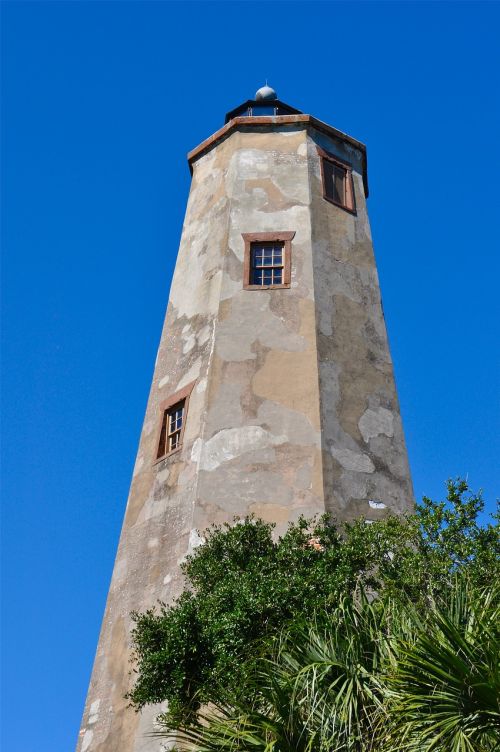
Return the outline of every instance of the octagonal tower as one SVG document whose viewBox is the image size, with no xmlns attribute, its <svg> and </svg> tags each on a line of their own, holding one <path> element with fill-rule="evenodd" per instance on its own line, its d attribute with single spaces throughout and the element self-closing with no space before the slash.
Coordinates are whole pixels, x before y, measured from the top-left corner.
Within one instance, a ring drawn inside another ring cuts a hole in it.
<svg viewBox="0 0 500 752">
<path fill-rule="evenodd" d="M 130 686 L 130 613 L 176 597 L 183 587 L 179 563 L 200 541 L 198 530 L 251 513 L 278 524 L 278 532 L 296 518 L 326 512 L 343 521 L 362 516 L 370 521 L 386 514 L 407 512 L 413 506 L 413 494 L 366 207 L 368 191 L 365 145 L 345 134 L 281 102 L 268 86 L 227 115 L 226 124 L 188 155 L 192 181 L 170 296 L 79 740 L 79 752 L 157 752 L 162 743 L 148 736 L 158 707 L 135 714 L 124 698 Z"/>
</svg>

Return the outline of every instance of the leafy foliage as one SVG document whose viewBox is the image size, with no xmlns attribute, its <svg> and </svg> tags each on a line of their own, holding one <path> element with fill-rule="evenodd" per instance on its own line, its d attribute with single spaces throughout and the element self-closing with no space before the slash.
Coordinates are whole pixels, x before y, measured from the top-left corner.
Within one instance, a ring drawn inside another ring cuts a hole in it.
<svg viewBox="0 0 500 752">
<path fill-rule="evenodd" d="M 248 677 L 254 674 L 254 660 L 271 654 L 276 638 L 285 628 L 291 634 L 301 634 L 313 617 L 320 631 L 340 617 L 338 606 L 355 592 L 377 593 L 380 602 L 409 599 L 422 614 L 436 595 L 449 591 L 455 572 L 459 572 L 478 588 L 485 585 L 500 573 L 500 537 L 498 524 L 479 525 L 478 518 L 484 506 L 480 495 L 471 493 L 464 481 L 449 482 L 446 502 L 434 502 L 425 498 L 413 516 L 391 517 L 368 525 L 362 520 L 338 527 L 325 517 L 315 521 L 299 520 L 278 541 L 273 539 L 273 525 L 249 518 L 231 526 L 214 527 L 205 533 L 206 542 L 182 566 L 189 587 L 174 604 L 134 615 L 135 625 L 133 633 L 137 679 L 129 697 L 136 708 L 168 699 L 169 711 L 165 721 L 173 727 L 191 722 L 202 703 L 222 703 L 228 692 L 244 701 Z"/>
<path fill-rule="evenodd" d="M 500 746 L 500 671 L 498 665 L 500 650 L 500 617 L 498 584 L 483 591 L 473 587 L 462 572 L 455 576 L 448 592 L 430 603 L 424 619 L 408 599 L 370 601 L 362 593 L 356 598 L 346 597 L 333 613 L 321 633 L 317 628 L 294 633 L 270 658 L 262 659 L 248 679 L 244 699 L 227 694 L 226 701 L 203 712 L 198 719 L 176 731 L 177 744 L 202 752 L 296 752 L 402 752 L 492 752 Z"/>
<path fill-rule="evenodd" d="M 397 638 L 396 657 L 385 678 L 385 690 L 392 739 L 398 739 L 397 746 L 393 741 L 390 749 L 404 749 L 410 752 L 452 751 L 457 752 L 487 752 L 500 749 L 500 594 L 498 581 L 483 591 L 475 591 L 460 574 L 450 596 L 443 598 L 432 604 L 424 623 L 417 621 L 414 610 L 410 639 Z"/>
</svg>

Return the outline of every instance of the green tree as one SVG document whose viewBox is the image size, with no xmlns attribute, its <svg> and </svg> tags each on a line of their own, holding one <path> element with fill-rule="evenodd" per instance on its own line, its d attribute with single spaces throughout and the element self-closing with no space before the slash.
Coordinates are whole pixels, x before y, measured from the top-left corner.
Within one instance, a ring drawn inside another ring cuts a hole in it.
<svg viewBox="0 0 500 752">
<path fill-rule="evenodd" d="M 422 614 L 436 595 L 448 591 L 458 570 L 477 587 L 484 586 L 500 573 L 500 541 L 498 520 L 480 526 L 478 518 L 484 506 L 480 495 L 471 493 L 464 481 L 449 482 L 447 500 L 441 503 L 425 499 L 409 517 L 392 516 L 369 525 L 363 520 L 338 526 L 326 518 L 314 521 L 299 520 L 278 541 L 273 539 L 273 525 L 249 518 L 231 526 L 214 527 L 205 533 L 206 542 L 182 565 L 188 588 L 174 604 L 134 615 L 135 623 L 133 634 L 137 679 L 129 697 L 136 708 L 168 699 L 169 711 L 166 720 L 173 728 L 190 720 L 204 702 L 219 702 L 228 688 L 235 694 L 245 686 L 256 656 L 270 654 L 277 636 L 284 630 L 300 633 L 313 617 L 319 629 L 330 623 L 339 603 L 361 588 L 381 601 L 409 599 Z"/>
<path fill-rule="evenodd" d="M 407 752 L 488 752 L 500 749 L 500 620 L 499 583 L 494 581 L 490 587 L 480 590 L 471 585 L 462 572 L 455 576 L 451 589 L 434 602 L 423 620 L 418 618 L 414 609 L 406 606 L 412 617 L 410 634 L 404 638 L 400 636 L 395 638 L 395 658 L 383 680 L 390 737 L 385 746 L 389 752 L 403 749 Z"/>
<path fill-rule="evenodd" d="M 500 616 L 498 584 L 481 591 L 471 583 L 464 570 L 455 575 L 448 591 L 430 602 L 424 618 L 408 599 L 370 601 L 362 592 L 345 598 L 328 619 L 323 630 L 295 631 L 270 658 L 262 658 L 248 677 L 244 693 L 227 693 L 226 698 L 175 732 L 180 748 L 194 748 L 200 752 L 373 752 L 492 752 L 500 747 Z"/>
</svg>

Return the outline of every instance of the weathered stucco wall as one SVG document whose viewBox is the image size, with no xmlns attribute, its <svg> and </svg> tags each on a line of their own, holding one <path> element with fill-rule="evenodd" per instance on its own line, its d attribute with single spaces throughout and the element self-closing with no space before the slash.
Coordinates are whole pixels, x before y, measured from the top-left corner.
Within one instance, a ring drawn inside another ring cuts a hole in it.
<svg viewBox="0 0 500 752">
<path fill-rule="evenodd" d="M 361 157 L 352 147 L 324 136 L 302 123 L 255 128 L 243 126 L 196 160 L 185 222 L 113 576 L 80 735 L 80 752 L 151 752 L 162 749 L 161 742 L 148 737 L 157 707 L 136 715 L 124 698 L 130 682 L 129 643 L 130 613 L 176 597 L 182 588 L 178 563 L 199 543 L 198 533 L 210 524 L 250 513 L 278 523 L 278 530 L 302 514 L 309 516 L 327 510 L 341 519 L 361 515 L 373 519 L 389 510 L 400 511 L 412 505 L 412 492 L 383 317 L 361 178 Z M 243 290 L 243 233 L 293 231 L 291 289 Z M 323 200 L 316 143 L 354 163 L 357 215 L 350 214 Z M 156 463 L 155 459 L 162 401 L 194 381 L 181 451 Z"/>
<path fill-rule="evenodd" d="M 319 382 L 316 352 L 313 269 L 310 250 L 311 232 L 306 130 L 286 127 L 257 133 L 250 131 L 235 133 L 228 142 L 226 186 L 230 203 L 227 244 L 221 250 L 224 260 L 220 301 L 215 331 L 213 360 L 209 375 L 205 425 L 192 450 L 198 461 L 199 476 L 195 516 L 195 525 L 202 528 L 214 520 L 224 520 L 250 512 L 269 520 L 283 523 L 302 514 L 311 515 L 324 510 L 319 403 Z M 292 242 L 292 288 L 267 291 L 243 290 L 243 233 L 292 231 L 296 233 Z M 200 159 L 195 168 L 195 175 L 221 156 L 213 151 Z"/>
<path fill-rule="evenodd" d="M 336 518 L 349 519 L 361 516 L 375 520 L 389 511 L 397 513 L 407 510 L 413 505 L 413 493 L 382 306 L 362 179 L 360 154 L 351 146 L 311 129 L 308 140 L 311 195 L 311 253 L 314 269 L 315 301 L 320 390 L 323 466 L 326 509 Z M 356 211 L 354 215 L 324 200 L 317 146 L 352 164 Z"/>
</svg>

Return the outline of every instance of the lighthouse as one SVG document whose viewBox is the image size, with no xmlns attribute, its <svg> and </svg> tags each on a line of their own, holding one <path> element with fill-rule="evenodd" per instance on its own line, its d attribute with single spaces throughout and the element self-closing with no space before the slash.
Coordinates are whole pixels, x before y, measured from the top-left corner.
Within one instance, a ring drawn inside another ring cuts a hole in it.
<svg viewBox="0 0 500 752">
<path fill-rule="evenodd" d="M 158 706 L 136 713 L 124 698 L 132 683 L 130 657 L 131 614 L 177 598 L 183 586 L 179 564 L 201 542 L 200 534 L 207 526 L 251 514 L 276 524 L 277 535 L 299 517 L 326 513 L 343 522 L 362 517 L 368 521 L 412 510 L 413 493 L 367 212 L 368 183 L 366 149 L 360 141 L 280 100 L 267 84 L 250 99 L 228 113 L 223 126 L 187 155 L 192 178 L 181 239 L 144 422 L 78 744 L 78 752 L 160 752 L 163 742 L 150 736 Z"/>
</svg>

